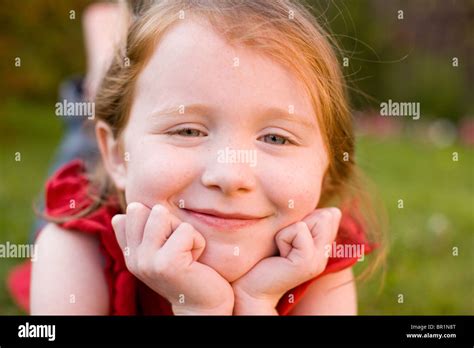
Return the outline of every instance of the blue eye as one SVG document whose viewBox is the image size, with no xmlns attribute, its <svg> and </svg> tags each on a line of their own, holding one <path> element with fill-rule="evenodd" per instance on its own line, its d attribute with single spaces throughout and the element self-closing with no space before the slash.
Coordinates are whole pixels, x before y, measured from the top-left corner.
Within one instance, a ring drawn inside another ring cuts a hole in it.
<svg viewBox="0 0 474 348">
<path fill-rule="evenodd" d="M 287 143 L 291 143 L 291 142 L 288 138 L 274 134 L 270 134 L 263 136 L 264 139 L 269 140 L 270 145 L 271 144 L 280 145 L 286 145 Z M 267 140 L 266 142 L 268 142 Z"/>
<path fill-rule="evenodd" d="M 206 136 L 206 134 L 198 129 L 188 128 L 183 128 L 175 130 L 165 133 L 171 135 L 179 135 L 185 137 L 199 137 Z M 279 145 L 283 145 L 294 144 L 291 140 L 286 137 L 273 134 L 268 134 L 262 137 L 264 141 L 272 144 Z"/>
<path fill-rule="evenodd" d="M 204 137 L 206 135 L 201 131 L 196 129 L 190 128 L 182 128 L 180 129 L 168 132 L 165 134 L 172 135 L 179 135 L 185 137 L 199 137 L 201 133 Z"/>
</svg>

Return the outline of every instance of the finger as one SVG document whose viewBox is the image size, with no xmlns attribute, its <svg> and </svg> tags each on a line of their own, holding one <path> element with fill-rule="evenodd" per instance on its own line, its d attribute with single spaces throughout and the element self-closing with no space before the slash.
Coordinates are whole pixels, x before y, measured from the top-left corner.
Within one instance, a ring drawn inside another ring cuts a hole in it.
<svg viewBox="0 0 474 348">
<path fill-rule="evenodd" d="M 336 238 L 339 227 L 341 216 L 341 211 L 336 208 L 326 208 L 319 213 L 317 224 L 311 232 L 313 239 L 315 250 L 326 250 L 328 246 L 330 246 Z M 330 256 L 326 253 L 319 253 L 327 258 Z"/>
<path fill-rule="evenodd" d="M 144 228 L 150 213 L 150 209 L 144 205 L 140 203 L 136 202 L 132 202 L 127 206 L 126 233 L 126 239 L 127 245 L 130 249 L 134 249 L 141 243 L 143 235 Z"/>
<path fill-rule="evenodd" d="M 336 207 L 332 207 L 334 208 L 331 208 L 332 218 L 332 224 L 331 237 L 330 235 L 331 242 L 336 238 L 339 228 L 342 217 L 342 213 L 340 209 Z"/>
<path fill-rule="evenodd" d="M 176 257 L 176 255 L 181 254 L 188 252 L 192 252 L 192 261 L 196 261 L 201 255 L 204 250 L 206 243 L 204 238 L 193 226 L 188 223 L 181 223 L 178 227 L 170 236 L 168 240 L 161 249 L 164 255 L 168 255 L 168 257 Z"/>
<path fill-rule="evenodd" d="M 123 251 L 127 244 L 125 232 L 126 224 L 126 215 L 124 214 L 118 214 L 113 217 L 111 222 L 116 236 L 117 241 L 121 249 L 122 249 Z"/>
<path fill-rule="evenodd" d="M 341 211 L 337 208 L 333 208 L 324 208 L 318 209 L 314 211 L 303 220 L 308 226 L 314 239 L 319 235 L 323 233 L 333 233 L 336 227 L 336 233 L 338 228 L 341 215 Z"/>
<path fill-rule="evenodd" d="M 142 243 L 144 247 L 149 247 L 154 249 L 161 248 L 172 233 L 177 229 L 181 222 L 178 218 L 169 212 L 167 208 L 162 205 L 158 204 L 153 207 L 145 225 Z"/>
<path fill-rule="evenodd" d="M 312 231 L 317 224 L 320 217 L 321 211 L 325 210 L 323 209 L 317 209 L 308 214 L 304 219 L 300 220 L 304 222 L 308 225 L 309 230 Z"/>
<path fill-rule="evenodd" d="M 278 233 L 276 237 L 276 241 L 281 257 L 286 258 L 293 262 L 312 256 L 312 250 L 313 241 L 307 225 L 303 222 L 300 221 L 285 228 Z"/>
</svg>

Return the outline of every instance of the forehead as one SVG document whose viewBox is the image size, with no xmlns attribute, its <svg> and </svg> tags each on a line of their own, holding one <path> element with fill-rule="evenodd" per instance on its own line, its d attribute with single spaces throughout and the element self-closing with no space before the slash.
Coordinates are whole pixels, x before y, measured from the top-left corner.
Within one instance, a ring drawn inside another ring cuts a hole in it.
<svg viewBox="0 0 474 348">
<path fill-rule="evenodd" d="M 135 97 L 152 108 L 163 106 L 173 107 L 172 103 L 203 103 L 219 106 L 223 111 L 236 110 L 243 112 L 245 108 L 270 107 L 285 109 L 292 108 L 297 114 L 305 114 L 308 118 L 315 117 L 310 101 L 302 84 L 291 71 L 267 56 L 247 47 L 231 45 L 209 25 L 189 19 L 181 21 L 166 32 L 154 50 L 151 58 L 139 77 Z"/>
</svg>

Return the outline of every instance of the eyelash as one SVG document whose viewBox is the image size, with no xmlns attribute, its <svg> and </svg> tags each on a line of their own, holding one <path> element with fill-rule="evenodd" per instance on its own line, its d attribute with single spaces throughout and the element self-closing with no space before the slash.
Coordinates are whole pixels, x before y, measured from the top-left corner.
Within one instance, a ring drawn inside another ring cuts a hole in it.
<svg viewBox="0 0 474 348">
<path fill-rule="evenodd" d="M 172 135 L 181 135 L 184 137 L 192 137 L 192 135 L 183 135 L 181 134 L 182 132 L 195 131 L 199 132 L 203 134 L 205 133 L 201 131 L 193 128 L 182 128 L 172 131 L 168 132 L 165 134 Z M 269 134 L 262 136 L 265 137 L 272 136 L 277 137 L 283 139 L 284 143 L 282 144 L 275 144 L 278 145 L 285 145 L 290 144 L 294 145 L 295 144 L 293 141 L 286 137 L 271 133 L 273 134 Z"/>
<path fill-rule="evenodd" d="M 181 132 L 186 131 L 197 131 L 203 134 L 205 133 L 201 131 L 193 128 L 189 128 L 185 127 L 187 128 L 183 128 L 168 132 L 165 134 L 172 135 L 179 135 Z M 182 135 L 185 137 L 189 137 L 189 135 Z"/>
</svg>

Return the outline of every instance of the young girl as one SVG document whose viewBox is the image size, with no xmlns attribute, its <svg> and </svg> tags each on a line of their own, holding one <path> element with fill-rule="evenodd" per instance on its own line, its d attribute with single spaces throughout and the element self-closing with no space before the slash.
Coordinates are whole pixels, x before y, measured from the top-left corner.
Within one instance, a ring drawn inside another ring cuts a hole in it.
<svg viewBox="0 0 474 348">
<path fill-rule="evenodd" d="M 358 212 L 359 201 L 350 194 L 355 185 L 354 140 L 341 70 L 328 37 L 306 8 L 297 2 L 288 0 L 254 1 L 228 0 L 184 1 L 144 1 L 131 24 L 125 48 L 112 64 L 98 92 L 96 103 L 96 133 L 103 164 L 92 176 L 81 161 L 73 161 L 61 169 L 48 181 L 46 194 L 47 214 L 52 221 L 37 238 L 37 258 L 32 267 L 30 294 L 31 314 L 155 314 L 235 314 L 356 314 L 356 294 L 351 267 L 374 247 L 365 221 Z M 336 246 L 351 247 L 335 255 Z"/>
</svg>

